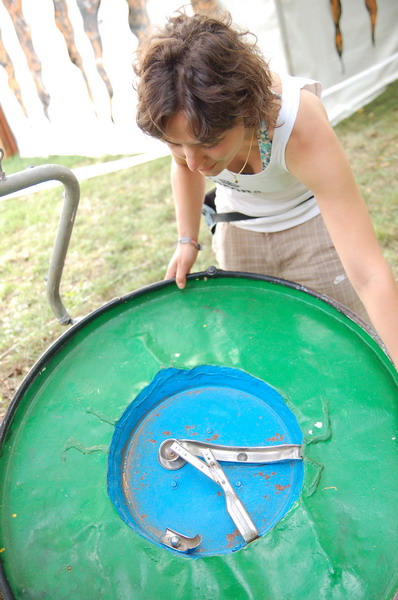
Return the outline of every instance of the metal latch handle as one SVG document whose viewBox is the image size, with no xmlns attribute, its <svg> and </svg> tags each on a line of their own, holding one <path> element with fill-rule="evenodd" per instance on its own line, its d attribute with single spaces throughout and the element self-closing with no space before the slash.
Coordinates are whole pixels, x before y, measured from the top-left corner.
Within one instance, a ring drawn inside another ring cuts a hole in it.
<svg viewBox="0 0 398 600">
<path fill-rule="evenodd" d="M 255 447 L 218 445 L 197 441 L 185 439 L 179 439 L 178 442 L 187 450 L 192 454 L 196 456 L 202 456 L 203 450 L 210 449 L 216 460 L 221 461 L 230 462 L 262 464 L 295 460 L 302 460 L 302 447 L 298 444 L 285 444 L 269 446 L 259 446 Z M 182 467 L 186 463 L 182 456 L 173 454 L 172 445 L 177 440 L 170 438 L 163 442 L 160 446 L 158 454 L 159 462 L 167 469 L 172 470 L 176 470 Z"/>
<path fill-rule="evenodd" d="M 216 460 L 210 449 L 203 449 L 202 455 L 206 463 L 191 453 L 179 443 L 176 439 L 171 446 L 171 450 L 200 471 L 221 487 L 225 495 L 227 510 L 243 538 L 247 542 L 252 541 L 258 537 L 258 531 L 256 527 L 242 503 L 236 494 L 223 470 Z"/>
</svg>

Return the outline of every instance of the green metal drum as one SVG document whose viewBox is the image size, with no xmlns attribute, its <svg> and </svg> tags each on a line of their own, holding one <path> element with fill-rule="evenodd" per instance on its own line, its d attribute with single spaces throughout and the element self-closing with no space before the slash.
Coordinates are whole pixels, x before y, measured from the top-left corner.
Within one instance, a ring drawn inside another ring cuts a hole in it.
<svg viewBox="0 0 398 600">
<path fill-rule="evenodd" d="M 6 599 L 85 600 L 391 600 L 398 587 L 397 550 L 398 455 L 396 451 L 398 383 L 396 370 L 370 332 L 338 306 L 288 282 L 226 273 L 190 275 L 185 291 L 178 290 L 172 281 L 154 285 L 109 303 L 76 324 L 43 355 L 20 388 L 2 425 L 0 465 L 1 514 L 0 519 L 1 590 Z M 212 462 L 202 451 L 201 466 L 190 464 L 168 471 L 160 461 L 162 441 L 183 439 L 190 449 L 206 443 L 220 459 Z M 252 464 L 247 447 L 293 447 L 299 454 L 276 463 Z M 234 502 L 238 496 L 257 532 L 248 541 L 227 509 L 226 500 Z M 176 535 L 161 536 L 165 524 L 196 542 L 186 551 Z M 238 448 L 235 461 L 225 463 L 218 445 Z M 232 487 L 225 493 L 225 479 L 204 477 L 221 466 Z"/>
</svg>

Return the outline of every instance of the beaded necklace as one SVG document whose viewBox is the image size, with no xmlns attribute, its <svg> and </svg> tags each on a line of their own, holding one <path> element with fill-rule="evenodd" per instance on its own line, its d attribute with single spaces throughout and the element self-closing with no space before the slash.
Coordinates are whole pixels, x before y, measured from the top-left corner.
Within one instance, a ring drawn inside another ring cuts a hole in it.
<svg viewBox="0 0 398 600">
<path fill-rule="evenodd" d="M 258 143 L 263 171 L 267 167 L 269 163 L 271 158 L 272 144 L 269 138 L 267 128 L 264 122 L 262 122 L 257 134 Z"/>
</svg>

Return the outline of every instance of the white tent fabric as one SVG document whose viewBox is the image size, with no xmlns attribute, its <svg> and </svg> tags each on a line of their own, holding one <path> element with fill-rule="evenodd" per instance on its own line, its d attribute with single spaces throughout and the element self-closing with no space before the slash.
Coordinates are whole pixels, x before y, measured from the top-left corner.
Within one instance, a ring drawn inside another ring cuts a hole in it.
<svg viewBox="0 0 398 600">
<path fill-rule="evenodd" d="M 351 114 L 376 96 L 390 83 L 398 78 L 398 2 L 394 0 L 380 0 L 371 2 L 377 10 L 373 45 L 371 33 L 371 21 L 365 0 L 340 0 L 341 16 L 339 24 L 342 36 L 343 51 L 340 59 L 335 46 L 335 27 L 332 17 L 330 0 L 275 0 L 279 19 L 279 28 L 283 35 L 285 43 L 285 54 L 289 71 L 293 74 L 312 77 L 321 81 L 324 89 L 323 99 L 332 123 L 336 123 Z"/>
<path fill-rule="evenodd" d="M 97 71 L 93 51 L 83 28 L 82 18 L 75 0 L 66 0 L 78 47 L 92 92 L 93 100 L 89 96 L 81 71 L 70 62 L 64 38 L 55 26 L 53 0 L 22 0 L 24 17 L 31 29 L 33 43 L 42 65 L 43 82 L 50 96 L 48 119 L 44 114 L 25 56 L 19 43 L 9 14 L 0 1 L 0 25 L 3 43 L 13 63 L 27 113 L 25 114 L 9 86 L 5 69 L 0 66 L 0 91 L 1 105 L 15 137 L 22 156 L 44 156 L 52 154 L 80 154 L 93 155 L 134 153 L 158 150 L 160 143 L 151 141 L 140 132 L 135 123 L 135 94 L 132 88 L 133 71 L 131 65 L 137 42 L 128 25 L 126 0 L 102 0 L 99 15 L 99 24 L 103 49 L 103 62 L 114 91 L 111 103 L 105 86 Z M 257 34 L 259 46 L 274 69 L 321 80 L 324 90 L 324 100 L 330 119 L 334 123 L 349 115 L 383 90 L 386 85 L 398 77 L 398 37 L 395 32 L 398 21 L 398 0 L 379 0 L 374 45 L 370 35 L 370 20 L 364 0 L 341 0 L 342 14 L 340 23 L 344 47 L 341 61 L 336 51 L 330 0 L 224 0 L 218 3 L 231 13 L 235 23 Z M 147 9 L 152 24 L 161 23 L 184 3 L 179 0 L 148 0 Z"/>
</svg>

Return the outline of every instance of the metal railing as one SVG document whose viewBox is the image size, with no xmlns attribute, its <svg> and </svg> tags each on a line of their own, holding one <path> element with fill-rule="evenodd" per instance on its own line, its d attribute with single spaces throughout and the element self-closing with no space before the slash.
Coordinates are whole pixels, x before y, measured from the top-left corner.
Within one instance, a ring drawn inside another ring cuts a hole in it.
<svg viewBox="0 0 398 600">
<path fill-rule="evenodd" d="M 3 170 L 1 162 L 5 153 L 0 147 L 0 197 L 49 181 L 59 181 L 64 185 L 63 201 L 56 236 L 50 260 L 49 270 L 46 280 L 46 289 L 48 301 L 53 312 L 61 324 L 65 325 L 72 324 L 75 320 L 67 313 L 60 296 L 60 284 L 65 260 L 69 244 L 80 197 L 80 189 L 78 180 L 71 170 L 60 165 L 49 164 L 33 167 L 11 174 L 7 176 Z"/>
</svg>

